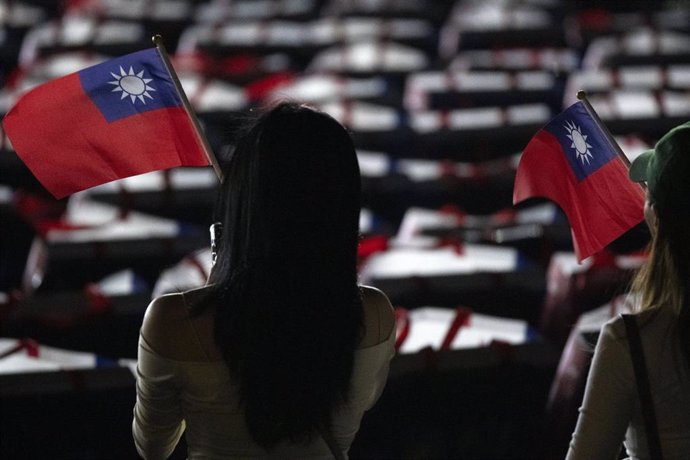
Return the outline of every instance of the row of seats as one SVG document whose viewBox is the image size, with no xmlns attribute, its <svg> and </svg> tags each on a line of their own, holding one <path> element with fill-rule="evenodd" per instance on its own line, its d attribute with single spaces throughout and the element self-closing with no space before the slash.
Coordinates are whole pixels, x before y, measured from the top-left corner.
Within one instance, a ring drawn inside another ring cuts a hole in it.
<svg viewBox="0 0 690 460">
<path fill-rule="evenodd" d="M 304 101 L 333 115 L 348 127 L 357 147 L 363 190 L 359 262 L 361 282 L 380 287 L 397 308 L 397 348 L 386 393 L 366 419 L 351 452 L 353 458 L 397 457 L 507 458 L 563 458 L 586 376 L 588 355 L 580 345 L 584 321 L 591 344 L 600 325 L 619 309 L 631 273 L 642 263 L 648 234 L 642 224 L 581 265 L 575 261 L 567 220 L 555 205 L 537 200 L 512 207 L 512 187 L 522 148 L 543 124 L 574 101 L 581 88 L 629 157 L 639 154 L 671 127 L 689 119 L 690 10 L 679 3 L 629 6 L 618 2 L 425 0 L 421 1 L 363 0 L 104 0 L 74 1 L 16 0 L 0 6 L 0 116 L 27 90 L 41 83 L 116 56 L 151 46 L 150 35 L 161 33 L 183 87 L 217 156 L 224 157 L 249 112 L 284 97 Z M 13 417 L 3 417 L 1 430 L 11 442 L 0 447 L 1 456 L 85 458 L 135 458 L 128 437 L 128 415 L 108 426 L 111 443 L 93 441 L 104 434 L 77 423 L 90 437 L 66 436 L 63 444 L 52 425 L 66 427 L 64 407 L 95 403 L 80 393 L 85 387 L 121 406 L 133 405 L 132 366 L 142 314 L 151 296 L 203 284 L 210 268 L 208 232 L 218 182 L 210 168 L 182 168 L 120 180 L 58 201 L 49 196 L 15 154 L 7 137 L 0 131 L 0 338 L 0 387 L 0 398 Z M 27 442 L 26 406 L 51 400 L 44 447 Z M 35 383 L 66 373 L 69 383 L 51 391 Z M 90 385 L 105 375 L 117 385 Z M 88 368 L 74 366 L 88 352 Z M 182 445 L 173 458 L 186 458 Z"/>
</svg>

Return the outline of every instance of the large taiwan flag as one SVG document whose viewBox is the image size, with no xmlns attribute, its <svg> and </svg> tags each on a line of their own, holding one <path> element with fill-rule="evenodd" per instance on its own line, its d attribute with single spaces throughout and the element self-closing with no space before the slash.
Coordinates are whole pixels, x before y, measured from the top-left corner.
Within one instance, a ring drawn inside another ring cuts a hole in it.
<svg viewBox="0 0 690 460">
<path fill-rule="evenodd" d="M 46 83 L 27 92 L 5 116 L 3 126 L 17 154 L 49 192 L 57 198 L 120 178 L 178 166 L 201 166 L 209 164 L 198 135 L 175 87 L 173 80 L 156 47 L 113 59 Z"/>
<path fill-rule="evenodd" d="M 576 255 L 580 261 L 599 251 L 627 231 L 642 221 L 645 196 L 641 186 L 629 180 L 626 166 L 617 154 L 613 141 L 590 114 L 582 102 L 577 102 L 553 119 L 532 138 L 524 150 L 516 174 L 513 198 L 514 204 L 531 197 L 541 196 L 554 201 L 563 209 L 571 227 Z"/>
</svg>

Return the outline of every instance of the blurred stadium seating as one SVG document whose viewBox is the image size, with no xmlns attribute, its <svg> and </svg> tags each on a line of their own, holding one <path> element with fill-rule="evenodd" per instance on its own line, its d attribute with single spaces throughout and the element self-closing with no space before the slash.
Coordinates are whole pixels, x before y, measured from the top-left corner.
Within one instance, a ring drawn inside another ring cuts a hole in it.
<svg viewBox="0 0 690 460">
<path fill-rule="evenodd" d="M 304 101 L 333 115 L 349 128 L 359 153 L 363 194 L 360 258 L 361 281 L 381 288 L 393 301 L 398 315 L 398 350 L 382 400 L 366 417 L 351 452 L 352 458 L 559 459 L 565 455 L 587 369 L 587 347 L 582 346 L 584 333 L 593 344 L 599 326 L 614 312 L 634 269 L 643 261 L 648 232 L 641 224 L 582 265 L 575 263 L 567 220 L 557 206 L 537 199 L 512 207 L 513 178 L 522 149 L 540 127 L 575 100 L 576 90 L 585 89 L 594 107 L 630 159 L 655 142 L 666 130 L 690 118 L 690 5 L 686 2 L 635 2 L 548 0 L 11 0 L 0 2 L 0 116 L 7 112 L 21 94 L 36 85 L 112 57 L 151 46 L 150 36 L 161 33 L 186 93 L 218 158 L 229 155 L 237 130 L 256 110 L 284 97 Z M 137 334 L 151 295 L 203 284 L 210 265 L 208 234 L 218 182 L 210 168 L 180 168 L 116 181 L 58 201 L 51 197 L 21 162 L 0 129 L 0 458 L 137 459 L 130 436 Z M 182 443 L 172 458 L 186 458 Z"/>
</svg>

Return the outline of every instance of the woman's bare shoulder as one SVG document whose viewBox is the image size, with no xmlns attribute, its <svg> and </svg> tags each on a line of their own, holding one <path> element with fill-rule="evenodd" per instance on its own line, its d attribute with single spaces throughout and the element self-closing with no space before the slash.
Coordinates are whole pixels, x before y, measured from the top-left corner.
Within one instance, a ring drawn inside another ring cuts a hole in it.
<svg viewBox="0 0 690 460">
<path fill-rule="evenodd" d="M 368 286 L 361 286 L 364 314 L 364 323 L 365 329 L 364 336 L 360 344 L 360 348 L 376 345 L 386 340 L 393 331 L 395 324 L 395 316 L 393 308 L 387 296 L 380 290 L 376 288 Z"/>
</svg>

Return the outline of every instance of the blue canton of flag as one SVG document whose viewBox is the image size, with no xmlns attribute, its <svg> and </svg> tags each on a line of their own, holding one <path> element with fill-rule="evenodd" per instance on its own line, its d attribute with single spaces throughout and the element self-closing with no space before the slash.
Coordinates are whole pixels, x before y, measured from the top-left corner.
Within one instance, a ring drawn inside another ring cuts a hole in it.
<svg viewBox="0 0 690 460">
<path fill-rule="evenodd" d="M 153 48 L 129 54 L 83 70 L 78 73 L 81 84 L 86 93 L 109 123 L 140 113 L 167 107 L 177 107 L 182 105 L 171 77 L 167 70 L 157 50 Z"/>
<path fill-rule="evenodd" d="M 582 102 L 577 102 L 549 122 L 544 128 L 546 130 L 556 137 L 578 182 L 583 180 L 603 166 L 616 156 L 615 151 L 610 145 L 598 126 L 589 114 Z"/>
</svg>

